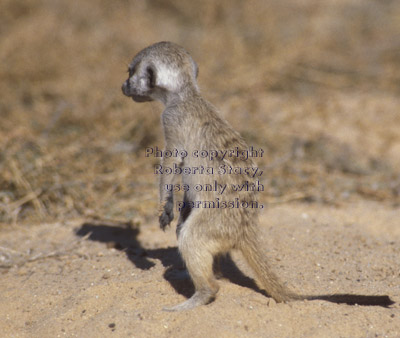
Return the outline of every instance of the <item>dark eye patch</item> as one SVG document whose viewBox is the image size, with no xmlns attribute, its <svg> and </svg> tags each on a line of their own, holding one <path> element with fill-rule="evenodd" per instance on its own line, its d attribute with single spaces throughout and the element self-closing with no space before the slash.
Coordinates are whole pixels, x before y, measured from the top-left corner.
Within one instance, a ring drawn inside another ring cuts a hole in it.
<svg viewBox="0 0 400 338">
<path fill-rule="evenodd" d="M 155 84 L 155 77 L 154 70 L 150 67 L 148 67 L 147 70 L 147 72 L 149 80 L 149 84 L 151 88 L 154 88 Z"/>
</svg>

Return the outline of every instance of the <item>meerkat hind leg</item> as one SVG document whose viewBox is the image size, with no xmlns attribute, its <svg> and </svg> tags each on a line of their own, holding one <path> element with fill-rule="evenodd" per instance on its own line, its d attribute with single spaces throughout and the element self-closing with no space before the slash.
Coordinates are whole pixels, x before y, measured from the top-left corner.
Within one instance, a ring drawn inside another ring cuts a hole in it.
<svg viewBox="0 0 400 338">
<path fill-rule="evenodd" d="M 215 298 L 215 293 L 213 292 L 209 292 L 212 290 L 197 290 L 193 296 L 187 300 L 177 305 L 170 307 L 164 307 L 162 311 L 175 312 L 189 310 L 201 305 L 205 305 L 209 303 Z"/>
<path fill-rule="evenodd" d="M 188 236 L 185 237 L 186 242 L 184 244 L 180 240 L 179 247 L 180 251 L 195 287 L 195 293 L 189 299 L 182 303 L 175 306 L 162 308 L 165 311 L 182 311 L 194 308 L 200 305 L 204 305 L 209 303 L 214 299 L 219 287 L 215 279 L 213 271 L 213 254 L 208 250 L 208 246 L 197 239 L 188 242 Z M 196 244 L 201 243 L 203 244 L 196 245 Z"/>
</svg>

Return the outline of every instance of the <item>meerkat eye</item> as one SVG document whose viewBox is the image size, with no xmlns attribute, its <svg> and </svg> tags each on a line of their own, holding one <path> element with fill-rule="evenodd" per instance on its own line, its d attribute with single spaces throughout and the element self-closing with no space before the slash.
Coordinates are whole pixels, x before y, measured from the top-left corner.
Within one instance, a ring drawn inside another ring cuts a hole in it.
<svg viewBox="0 0 400 338">
<path fill-rule="evenodd" d="M 137 66 L 137 62 L 136 64 L 132 65 L 133 64 L 129 65 L 128 70 L 129 77 L 131 77 L 135 74 Z"/>
</svg>

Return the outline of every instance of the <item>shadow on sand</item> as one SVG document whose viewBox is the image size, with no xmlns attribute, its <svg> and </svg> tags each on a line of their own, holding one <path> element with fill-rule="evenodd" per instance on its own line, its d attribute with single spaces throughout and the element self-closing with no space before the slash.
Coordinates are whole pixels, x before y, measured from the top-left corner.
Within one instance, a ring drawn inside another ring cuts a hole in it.
<svg viewBox="0 0 400 338">
<path fill-rule="evenodd" d="M 185 272 L 184 264 L 178 252 L 177 247 L 172 247 L 160 249 L 147 249 L 143 248 L 137 238 L 140 230 L 138 226 L 130 223 L 121 224 L 123 223 L 93 221 L 89 223 L 84 223 L 81 227 L 76 230 L 76 235 L 82 237 L 86 236 L 89 240 L 106 243 L 108 247 L 112 247 L 125 252 L 128 259 L 138 268 L 146 271 L 155 265 L 149 258 L 159 260 L 166 269 L 163 276 L 179 294 L 189 297 L 194 293 L 194 287 L 192 283 Z M 331 295 L 316 295 L 309 298 L 315 300 L 323 300 L 339 304 L 388 307 L 395 303 L 386 295 L 373 296 L 367 295 L 343 294 L 335 294 Z M 229 255 L 220 259 L 221 272 L 223 277 L 240 286 L 249 288 L 266 296 L 268 296 L 266 292 L 258 287 L 254 280 L 244 275 L 237 267 Z"/>
</svg>

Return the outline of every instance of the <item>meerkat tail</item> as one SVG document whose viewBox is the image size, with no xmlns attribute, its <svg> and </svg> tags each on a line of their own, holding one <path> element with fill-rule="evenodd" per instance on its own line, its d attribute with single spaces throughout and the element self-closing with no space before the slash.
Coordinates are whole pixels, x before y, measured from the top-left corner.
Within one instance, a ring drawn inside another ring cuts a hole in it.
<svg viewBox="0 0 400 338">
<path fill-rule="evenodd" d="M 277 302 L 285 302 L 293 300 L 302 300 L 309 298 L 306 296 L 299 295 L 290 290 L 282 284 L 277 276 L 271 269 L 266 259 L 262 254 L 259 248 L 259 245 L 255 243 L 246 243 L 246 245 L 241 246 L 240 249 L 242 253 L 252 269 L 253 269 L 259 282 L 261 283 L 261 287 Z"/>
</svg>

